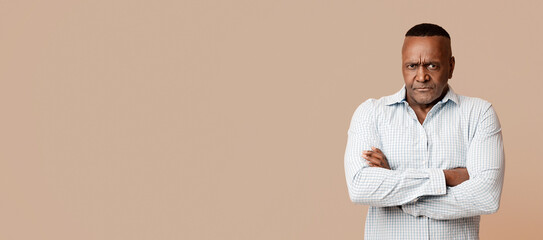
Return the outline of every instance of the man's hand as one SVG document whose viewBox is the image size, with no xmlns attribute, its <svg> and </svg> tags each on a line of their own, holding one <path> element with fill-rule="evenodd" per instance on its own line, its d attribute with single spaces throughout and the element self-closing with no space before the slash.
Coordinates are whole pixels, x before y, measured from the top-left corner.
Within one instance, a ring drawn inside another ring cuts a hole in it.
<svg viewBox="0 0 543 240">
<path fill-rule="evenodd" d="M 391 170 L 389 165 L 386 157 L 379 148 L 372 147 L 372 151 L 363 151 L 362 157 L 367 160 L 370 167 L 379 167 L 387 169 Z"/>
<path fill-rule="evenodd" d="M 380 149 L 372 147 L 372 151 L 363 151 L 362 157 L 367 160 L 370 167 L 379 167 L 391 170 L 387 159 Z M 454 169 L 443 170 L 445 175 L 446 185 L 449 186 L 455 186 L 469 179 L 469 175 L 466 168 L 456 168 Z"/>
<path fill-rule="evenodd" d="M 443 171 L 445 175 L 446 185 L 449 186 L 455 186 L 469 179 L 469 175 L 467 169 L 465 168 L 455 168 L 453 169 L 443 170 Z"/>
</svg>

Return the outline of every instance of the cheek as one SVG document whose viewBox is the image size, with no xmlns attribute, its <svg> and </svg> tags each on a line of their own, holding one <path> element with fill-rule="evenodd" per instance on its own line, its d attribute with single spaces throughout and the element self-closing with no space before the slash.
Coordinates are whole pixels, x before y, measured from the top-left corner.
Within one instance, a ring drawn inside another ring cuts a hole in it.
<svg viewBox="0 0 543 240">
<path fill-rule="evenodd" d="M 432 79 L 435 79 L 436 83 L 440 85 L 443 85 L 447 83 L 448 79 L 448 72 L 444 71 L 437 73 L 431 75 Z"/>
</svg>

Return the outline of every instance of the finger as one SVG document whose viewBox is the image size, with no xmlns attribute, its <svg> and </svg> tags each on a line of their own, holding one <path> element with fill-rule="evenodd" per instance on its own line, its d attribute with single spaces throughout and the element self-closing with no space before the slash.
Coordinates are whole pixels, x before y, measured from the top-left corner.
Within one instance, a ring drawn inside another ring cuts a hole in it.
<svg viewBox="0 0 543 240">
<path fill-rule="evenodd" d="M 370 150 L 365 150 L 361 153 L 364 154 L 371 154 L 374 152 Z"/>
<path fill-rule="evenodd" d="M 368 165 L 371 167 L 373 167 L 386 168 L 382 166 L 377 164 L 374 164 L 370 162 L 368 162 Z"/>
<path fill-rule="evenodd" d="M 371 158 L 373 157 L 374 158 L 372 154 L 373 153 L 364 153 L 361 155 L 364 159 Z"/>
<path fill-rule="evenodd" d="M 370 163 L 375 164 L 381 166 L 381 161 L 379 159 L 373 158 L 368 158 L 366 159 L 368 162 L 372 162 Z"/>
<path fill-rule="evenodd" d="M 385 167 L 387 164 L 386 159 L 384 156 L 384 155 L 373 153 L 369 154 L 363 154 L 362 157 L 368 161 L 373 162 L 371 163 L 378 165 L 376 166 Z"/>
<path fill-rule="evenodd" d="M 379 154 L 373 151 L 365 151 L 361 154 L 369 156 L 376 156 L 376 154 Z"/>
<path fill-rule="evenodd" d="M 378 148 L 374 147 L 373 148 L 372 146 L 372 150 L 377 153 L 382 154 L 384 153 Z"/>
<path fill-rule="evenodd" d="M 376 158 L 382 161 L 382 160 L 386 159 L 385 158 L 384 154 L 376 152 L 373 152 L 366 154 L 366 156 Z"/>
<path fill-rule="evenodd" d="M 372 151 L 363 151 L 362 153 L 362 157 L 366 158 L 367 157 L 371 157 L 373 153 Z"/>
<path fill-rule="evenodd" d="M 371 163 L 377 167 L 380 167 L 384 168 L 389 169 L 391 168 L 388 166 L 388 163 L 384 157 L 383 158 L 379 157 L 382 155 L 376 154 L 372 154 L 372 156 L 367 156 L 363 157 L 369 162 L 367 163 Z"/>
</svg>

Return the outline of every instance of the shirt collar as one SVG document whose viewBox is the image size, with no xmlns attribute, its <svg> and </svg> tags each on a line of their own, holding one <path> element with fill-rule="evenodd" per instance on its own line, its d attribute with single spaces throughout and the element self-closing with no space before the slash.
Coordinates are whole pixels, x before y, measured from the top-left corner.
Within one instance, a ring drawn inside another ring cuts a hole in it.
<svg viewBox="0 0 543 240">
<path fill-rule="evenodd" d="M 405 86 L 404 84 L 400 91 L 399 91 L 392 95 L 388 97 L 388 98 L 385 102 L 386 105 L 392 105 L 397 103 L 406 102 L 406 91 Z M 449 84 L 449 89 L 447 93 L 439 103 L 443 104 L 450 100 L 455 103 L 458 104 L 458 97 L 450 85 Z"/>
</svg>

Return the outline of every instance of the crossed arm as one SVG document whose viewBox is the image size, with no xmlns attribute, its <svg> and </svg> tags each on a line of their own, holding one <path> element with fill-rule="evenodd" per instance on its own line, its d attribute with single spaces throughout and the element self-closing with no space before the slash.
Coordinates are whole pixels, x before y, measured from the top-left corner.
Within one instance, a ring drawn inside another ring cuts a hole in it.
<svg viewBox="0 0 543 240">
<path fill-rule="evenodd" d="M 502 186 L 504 161 L 501 129 L 494 110 L 489 106 L 482 117 L 477 131 L 470 144 L 467 156 L 466 168 L 461 168 L 445 170 L 428 168 L 424 169 L 414 169 L 390 170 L 386 156 L 379 150 L 380 140 L 374 126 L 370 124 L 374 115 L 370 108 L 363 104 L 355 113 L 351 124 L 345 158 L 345 167 L 348 187 L 351 200 L 356 203 L 380 207 L 400 206 L 404 212 L 413 216 L 425 216 L 435 219 L 453 219 L 493 213 L 498 209 Z"/>
<path fill-rule="evenodd" d="M 376 147 L 372 147 L 372 151 L 368 150 L 363 151 L 362 156 L 367 162 L 370 167 L 379 167 L 391 170 L 386 157 L 382 151 Z M 452 169 L 443 170 L 445 179 L 446 185 L 454 187 L 469 179 L 469 174 L 466 168 L 456 168 Z"/>
</svg>

